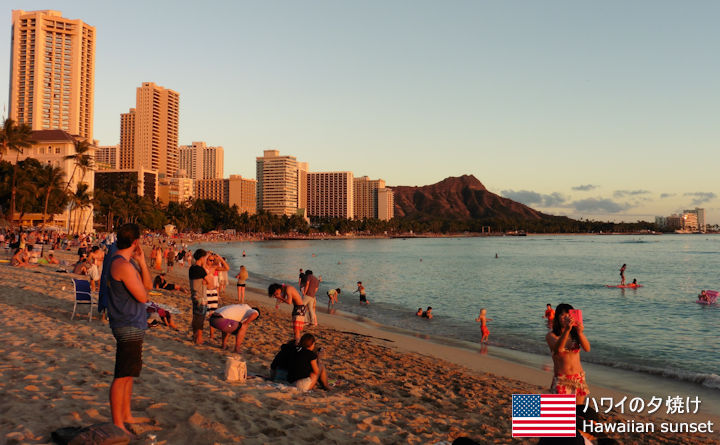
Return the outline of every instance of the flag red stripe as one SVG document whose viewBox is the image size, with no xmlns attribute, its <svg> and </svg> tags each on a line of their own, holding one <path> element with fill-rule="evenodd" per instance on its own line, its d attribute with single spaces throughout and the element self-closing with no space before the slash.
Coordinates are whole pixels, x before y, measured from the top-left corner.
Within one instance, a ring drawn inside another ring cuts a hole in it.
<svg viewBox="0 0 720 445">
<path fill-rule="evenodd" d="M 554 434 L 551 436 L 538 436 L 537 433 L 514 433 L 513 432 L 512 437 L 575 437 L 576 433 L 571 434 L 569 433 L 565 434 L 561 433 Z"/>
</svg>

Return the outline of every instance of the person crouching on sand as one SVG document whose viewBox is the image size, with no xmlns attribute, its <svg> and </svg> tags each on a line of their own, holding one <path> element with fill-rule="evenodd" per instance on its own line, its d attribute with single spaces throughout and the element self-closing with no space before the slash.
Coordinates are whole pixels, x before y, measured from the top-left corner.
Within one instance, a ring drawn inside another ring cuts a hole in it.
<svg viewBox="0 0 720 445">
<path fill-rule="evenodd" d="M 479 316 L 474 320 L 481 323 L 481 331 L 482 335 L 481 339 L 481 343 L 487 341 L 489 337 L 489 330 L 487 326 L 487 321 L 492 321 L 492 319 L 486 317 L 486 311 L 484 307 L 480 312 Z"/>
<path fill-rule="evenodd" d="M 551 352 L 554 370 L 554 375 L 550 389 L 552 394 L 575 394 L 577 405 L 584 404 L 585 397 L 590 393 L 580 361 L 580 349 L 590 352 L 590 344 L 583 332 L 584 328 L 581 322 L 573 318 L 569 312 L 574 309 L 571 305 L 563 303 L 556 307 L 552 330 L 546 336 L 546 340 Z"/>
</svg>

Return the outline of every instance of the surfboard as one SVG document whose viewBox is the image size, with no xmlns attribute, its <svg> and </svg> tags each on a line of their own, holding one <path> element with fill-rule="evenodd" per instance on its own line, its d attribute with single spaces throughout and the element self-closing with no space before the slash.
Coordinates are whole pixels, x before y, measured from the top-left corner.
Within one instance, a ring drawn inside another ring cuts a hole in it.
<svg viewBox="0 0 720 445">
<path fill-rule="evenodd" d="M 629 288 L 633 289 L 637 288 L 644 287 L 643 285 L 606 285 L 607 288 L 623 288 L 621 289 Z"/>
</svg>

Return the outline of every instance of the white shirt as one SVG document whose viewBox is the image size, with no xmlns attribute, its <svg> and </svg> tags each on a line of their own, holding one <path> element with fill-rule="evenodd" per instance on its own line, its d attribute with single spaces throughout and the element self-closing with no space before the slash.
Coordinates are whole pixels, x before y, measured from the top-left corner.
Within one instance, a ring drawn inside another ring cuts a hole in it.
<svg viewBox="0 0 720 445">
<path fill-rule="evenodd" d="M 248 319 L 257 312 L 253 309 L 247 304 L 234 304 L 230 305 L 224 306 L 214 312 L 224 318 L 236 321 L 241 322 L 241 323 Z"/>
</svg>

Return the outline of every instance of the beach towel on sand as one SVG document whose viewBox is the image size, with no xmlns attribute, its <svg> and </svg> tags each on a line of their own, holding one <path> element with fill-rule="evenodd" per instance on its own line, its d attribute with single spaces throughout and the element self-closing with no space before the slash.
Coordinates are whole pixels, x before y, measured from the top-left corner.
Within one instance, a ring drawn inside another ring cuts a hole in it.
<svg viewBox="0 0 720 445">
<path fill-rule="evenodd" d="M 95 424 L 84 428 L 80 427 L 71 427 L 61 428 L 53 432 L 51 435 L 52 440 L 59 445 L 125 445 L 129 443 L 130 437 L 113 423 L 107 422 L 105 423 Z"/>
</svg>

